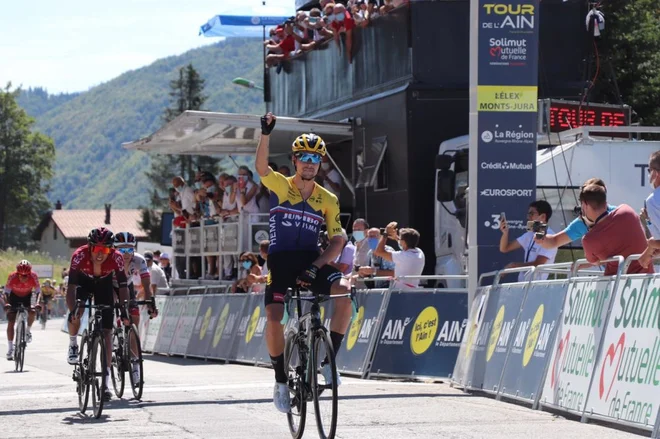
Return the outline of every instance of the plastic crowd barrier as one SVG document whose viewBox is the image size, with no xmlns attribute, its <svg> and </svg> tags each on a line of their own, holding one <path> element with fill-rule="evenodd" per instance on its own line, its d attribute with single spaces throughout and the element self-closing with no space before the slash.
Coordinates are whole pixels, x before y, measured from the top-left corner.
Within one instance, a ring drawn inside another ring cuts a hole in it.
<svg viewBox="0 0 660 439">
<path fill-rule="evenodd" d="M 498 282 L 502 274 L 517 270 L 506 270 L 497 273 L 493 286 L 479 287 L 473 302 L 451 383 L 467 390 L 479 390 L 503 398 L 510 398 L 528 402 L 535 408 L 550 408 L 578 415 L 584 421 L 594 419 L 651 431 L 654 438 L 658 437 L 660 425 L 660 275 L 624 275 L 628 266 L 637 257 L 624 258 L 618 257 L 611 260 L 619 263 L 619 272 L 614 277 L 584 276 L 577 269 L 585 260 L 574 262 L 572 272 L 565 271 L 569 279 L 538 281 L 502 285 Z M 567 264 L 557 264 L 537 271 L 567 268 Z"/>
</svg>

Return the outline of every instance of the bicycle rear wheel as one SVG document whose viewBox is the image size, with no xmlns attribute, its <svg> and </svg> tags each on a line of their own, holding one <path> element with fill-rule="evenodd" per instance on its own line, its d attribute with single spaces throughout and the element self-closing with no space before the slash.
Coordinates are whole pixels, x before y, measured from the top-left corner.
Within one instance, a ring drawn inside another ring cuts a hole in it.
<svg viewBox="0 0 660 439">
<path fill-rule="evenodd" d="M 123 397 L 125 382 L 125 366 L 126 362 L 124 357 L 123 334 L 123 327 L 115 327 L 113 333 L 113 355 L 111 361 L 111 367 L 112 373 L 111 377 L 115 393 L 118 398 Z"/>
<path fill-rule="evenodd" d="M 288 377 L 288 386 L 292 398 L 291 409 L 287 416 L 290 431 L 294 439 L 298 439 L 302 438 L 304 431 L 306 419 L 307 405 L 307 397 L 305 389 L 305 373 L 306 365 L 301 358 L 297 332 L 292 330 L 287 333 L 285 341 L 285 347 L 284 360 Z"/>
<path fill-rule="evenodd" d="M 104 402 L 104 391 L 107 385 L 106 380 L 106 363 L 103 336 L 97 335 L 93 337 L 90 348 L 89 376 L 92 396 L 93 415 L 97 420 L 102 413 Z"/>
<path fill-rule="evenodd" d="M 15 339 L 16 340 L 14 357 L 15 363 L 15 371 L 19 372 L 23 372 L 25 344 L 25 336 L 26 326 L 24 317 L 21 317 L 17 329 Z"/>
<path fill-rule="evenodd" d="M 77 378 L 77 390 L 79 402 L 79 409 L 82 414 L 84 414 L 88 405 L 90 385 L 88 377 L 89 373 L 88 369 L 90 344 L 89 342 L 87 330 L 85 330 L 81 338 L 81 342 L 79 350 L 79 358 L 78 365 L 75 365 L 74 374 Z"/>
<path fill-rule="evenodd" d="M 311 382 L 315 413 L 318 432 L 321 439 L 331 439 L 335 438 L 337 420 L 338 404 L 337 378 L 336 364 L 332 344 L 326 329 L 319 329 L 313 334 L 312 341 L 312 351 L 310 360 L 311 364 Z M 324 366 L 329 369 L 332 378 L 327 381 L 322 372 L 323 367 L 320 365 L 324 361 L 328 363 Z"/>
<path fill-rule="evenodd" d="M 128 328 L 126 340 L 125 341 L 129 358 L 130 367 L 128 371 L 134 398 L 138 400 L 141 398 L 143 391 L 144 378 L 143 371 L 143 362 L 141 344 L 137 327 L 133 324 Z"/>
</svg>

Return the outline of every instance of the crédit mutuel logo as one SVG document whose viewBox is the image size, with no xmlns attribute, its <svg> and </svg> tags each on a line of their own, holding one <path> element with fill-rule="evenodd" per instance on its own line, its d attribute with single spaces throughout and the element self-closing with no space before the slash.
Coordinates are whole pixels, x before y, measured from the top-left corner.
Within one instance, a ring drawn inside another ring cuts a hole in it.
<svg viewBox="0 0 660 439">
<path fill-rule="evenodd" d="M 522 125 L 518 125 L 517 129 L 501 130 L 499 128 L 499 124 L 495 124 L 493 131 L 485 130 L 481 133 L 481 140 L 486 143 L 505 144 L 517 144 L 536 143 L 536 133 L 524 130 Z"/>
<path fill-rule="evenodd" d="M 506 29 L 515 30 L 524 33 L 532 33 L 535 27 L 535 10 L 534 5 L 528 4 L 507 4 L 492 3 L 483 5 L 481 24 L 483 29 Z"/>
<path fill-rule="evenodd" d="M 498 170 L 521 171 L 533 170 L 533 163 L 524 163 L 502 162 L 481 162 L 480 167 L 485 170 Z"/>
</svg>

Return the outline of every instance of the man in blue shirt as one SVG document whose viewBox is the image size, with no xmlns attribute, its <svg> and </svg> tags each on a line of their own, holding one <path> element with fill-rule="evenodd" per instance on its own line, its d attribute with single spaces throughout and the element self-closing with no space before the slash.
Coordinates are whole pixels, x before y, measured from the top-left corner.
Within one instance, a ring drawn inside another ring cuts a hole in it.
<svg viewBox="0 0 660 439">
<path fill-rule="evenodd" d="M 546 249 L 551 249 L 563 246 L 583 237 L 593 225 L 586 217 L 581 215 L 572 221 L 565 229 L 558 233 L 546 235 L 544 238 L 534 240 L 541 246 Z M 604 181 L 598 178 L 591 178 L 584 183 L 581 187 L 581 191 L 585 187 L 592 184 L 599 185 L 606 189 Z M 609 212 L 613 211 L 617 206 L 608 205 L 607 210 Z"/>
</svg>

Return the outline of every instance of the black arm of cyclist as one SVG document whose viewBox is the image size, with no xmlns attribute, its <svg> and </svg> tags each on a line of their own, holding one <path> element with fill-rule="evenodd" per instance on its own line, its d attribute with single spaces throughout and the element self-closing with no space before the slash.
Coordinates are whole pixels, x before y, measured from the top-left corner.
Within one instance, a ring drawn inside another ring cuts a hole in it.
<svg viewBox="0 0 660 439">
<path fill-rule="evenodd" d="M 316 267 L 321 268 L 331 262 L 337 259 L 337 258 L 341 253 L 344 247 L 345 242 L 342 236 L 338 235 L 331 237 L 329 245 L 326 249 L 313 263 Z"/>
<path fill-rule="evenodd" d="M 119 303 L 122 304 L 128 303 L 130 296 L 129 291 L 127 285 L 127 277 L 125 272 L 122 270 L 115 273 L 117 279 L 118 287 Z"/>
</svg>

